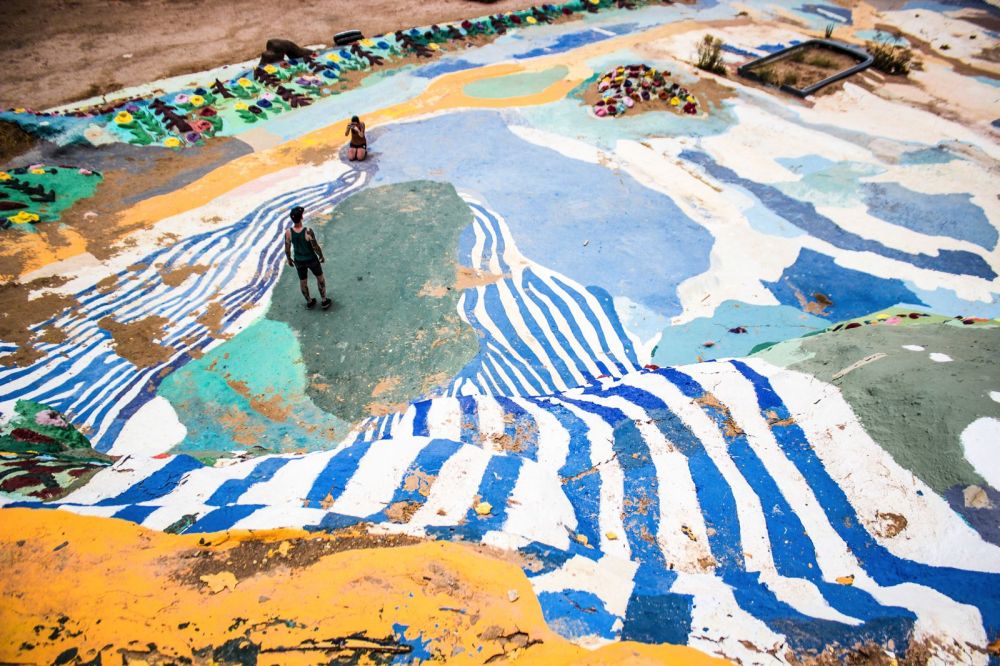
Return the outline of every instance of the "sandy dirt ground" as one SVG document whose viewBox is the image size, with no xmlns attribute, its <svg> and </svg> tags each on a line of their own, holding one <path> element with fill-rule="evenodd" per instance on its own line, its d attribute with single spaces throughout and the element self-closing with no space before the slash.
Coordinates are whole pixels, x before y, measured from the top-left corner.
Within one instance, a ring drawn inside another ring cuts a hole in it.
<svg viewBox="0 0 1000 666">
<path fill-rule="evenodd" d="M 304 44 L 331 43 L 333 33 L 356 28 L 369 36 L 411 27 L 468 18 L 535 5 L 531 0 L 503 0 L 487 4 L 465 0 L 425 0 L 408 4 L 397 0 L 370 0 L 360 3 L 346 0 L 259 2 L 251 0 L 7 0 L 3 5 L 0 23 L 0 58 L 9 65 L 0 79 L 0 108 L 23 107 L 43 109 L 167 77 L 198 71 L 258 56 L 268 38 L 285 38 Z"/>
</svg>

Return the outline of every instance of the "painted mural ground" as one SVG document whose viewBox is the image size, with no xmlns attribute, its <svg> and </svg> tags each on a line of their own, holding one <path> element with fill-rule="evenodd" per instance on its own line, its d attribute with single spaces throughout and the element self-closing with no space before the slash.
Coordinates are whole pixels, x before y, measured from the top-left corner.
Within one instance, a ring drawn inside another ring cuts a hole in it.
<svg viewBox="0 0 1000 666">
<path fill-rule="evenodd" d="M 125 92 L 118 102 L 45 113 L 18 109 L 0 114 L 42 140 L 0 172 L 0 274 L 0 555 L 6 562 L 0 662 L 415 663 L 420 661 L 581 663 L 734 661 L 740 663 L 996 663 L 1000 656 L 1000 283 L 996 55 L 1000 14 L 990 6 L 870 5 L 573 2 L 390 34 L 269 69 L 216 71 Z M 890 29 L 904 35 L 921 62 L 907 77 L 865 72 L 805 102 L 735 77 L 732 66 L 828 29 L 855 45 Z M 324 253 L 330 310 L 306 309 L 281 241 L 293 205 L 302 205 Z M 719 36 L 730 76 L 708 74 L 690 64 L 704 35 Z M 345 119 L 354 113 L 368 123 L 369 159 L 352 163 L 344 146 Z"/>
</svg>

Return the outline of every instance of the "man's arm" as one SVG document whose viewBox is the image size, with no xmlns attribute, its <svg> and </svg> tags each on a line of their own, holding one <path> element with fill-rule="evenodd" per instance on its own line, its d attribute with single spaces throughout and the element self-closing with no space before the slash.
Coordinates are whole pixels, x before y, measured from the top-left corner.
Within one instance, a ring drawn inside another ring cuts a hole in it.
<svg viewBox="0 0 1000 666">
<path fill-rule="evenodd" d="M 317 241 L 313 232 L 311 229 L 307 229 L 306 234 L 307 239 L 310 243 L 313 250 L 315 252 L 321 263 L 326 262 L 321 248 Z"/>
<path fill-rule="evenodd" d="M 287 260 L 290 266 L 294 266 L 294 262 L 292 258 L 291 249 L 291 238 L 290 231 L 286 229 L 284 236 L 284 247 Z"/>
</svg>

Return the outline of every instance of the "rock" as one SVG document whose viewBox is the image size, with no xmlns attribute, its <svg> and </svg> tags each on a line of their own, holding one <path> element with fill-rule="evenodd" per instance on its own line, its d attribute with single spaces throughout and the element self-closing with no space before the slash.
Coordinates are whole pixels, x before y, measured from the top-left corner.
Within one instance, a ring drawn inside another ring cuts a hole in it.
<svg viewBox="0 0 1000 666">
<path fill-rule="evenodd" d="M 208 590 L 214 594 L 228 588 L 232 592 L 237 584 L 237 580 L 234 574 L 228 571 L 224 571 L 216 574 L 209 574 L 201 576 L 200 580 L 206 583 Z"/>
<path fill-rule="evenodd" d="M 513 603 L 519 599 L 519 593 L 514 589 L 510 589 L 507 593 L 508 600 Z"/>
<path fill-rule="evenodd" d="M 477 514 L 481 516 L 485 516 L 490 514 L 492 510 L 492 505 L 488 502 L 480 502 L 475 506 L 475 510 Z"/>
<path fill-rule="evenodd" d="M 987 494 L 983 488 L 977 485 L 970 485 L 964 489 L 963 494 L 965 508 L 984 509 L 994 508 Z"/>
</svg>

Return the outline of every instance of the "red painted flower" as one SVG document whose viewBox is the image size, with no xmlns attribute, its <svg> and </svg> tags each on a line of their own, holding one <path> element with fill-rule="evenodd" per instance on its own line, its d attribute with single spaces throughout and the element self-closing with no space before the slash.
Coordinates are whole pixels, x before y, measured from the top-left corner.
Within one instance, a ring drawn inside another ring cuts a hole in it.
<svg viewBox="0 0 1000 666">
<path fill-rule="evenodd" d="M 193 129 L 199 132 L 204 132 L 212 129 L 213 126 L 211 122 L 203 119 L 198 119 L 191 123 Z"/>
<path fill-rule="evenodd" d="M 216 111 L 210 107 L 205 107 L 199 111 L 199 115 L 203 117 L 212 117 L 217 115 Z"/>
</svg>

